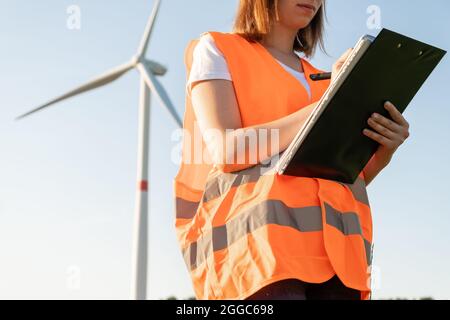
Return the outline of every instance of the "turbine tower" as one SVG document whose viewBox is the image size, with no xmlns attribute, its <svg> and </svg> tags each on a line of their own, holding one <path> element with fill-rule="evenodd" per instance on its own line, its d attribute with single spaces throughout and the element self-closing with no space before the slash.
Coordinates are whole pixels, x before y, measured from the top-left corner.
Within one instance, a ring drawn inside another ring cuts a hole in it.
<svg viewBox="0 0 450 320">
<path fill-rule="evenodd" d="M 132 298 L 140 300 L 146 299 L 147 283 L 147 268 L 148 262 L 147 258 L 148 238 L 148 174 L 149 160 L 148 156 L 149 146 L 149 125 L 150 93 L 154 94 L 169 113 L 178 126 L 182 128 L 182 122 L 161 83 L 157 80 L 155 76 L 163 76 L 167 70 L 164 66 L 154 61 L 145 58 L 148 46 L 161 1 L 156 0 L 147 24 L 137 52 L 130 61 L 111 70 L 71 90 L 24 114 L 18 116 L 15 120 L 21 119 L 64 100 L 83 93 L 106 85 L 117 79 L 132 69 L 136 69 L 140 75 L 139 123 L 138 138 L 138 152 L 136 198 L 133 252 L 133 273 Z"/>
</svg>

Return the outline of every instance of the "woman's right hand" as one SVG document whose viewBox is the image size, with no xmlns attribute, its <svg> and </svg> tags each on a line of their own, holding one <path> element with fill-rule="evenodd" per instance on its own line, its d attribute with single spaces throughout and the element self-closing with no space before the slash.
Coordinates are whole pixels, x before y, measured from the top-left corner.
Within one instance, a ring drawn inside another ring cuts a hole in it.
<svg viewBox="0 0 450 320">
<path fill-rule="evenodd" d="M 337 61 L 333 64 L 332 71 L 331 81 L 333 82 L 335 80 L 338 73 L 342 67 L 344 63 L 353 50 L 353 48 L 350 48 L 346 50 Z"/>
</svg>

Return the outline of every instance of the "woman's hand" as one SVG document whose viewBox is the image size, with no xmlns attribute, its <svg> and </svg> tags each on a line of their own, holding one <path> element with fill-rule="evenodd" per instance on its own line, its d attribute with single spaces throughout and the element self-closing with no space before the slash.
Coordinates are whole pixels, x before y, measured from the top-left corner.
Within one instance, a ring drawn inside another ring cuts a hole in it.
<svg viewBox="0 0 450 320">
<path fill-rule="evenodd" d="M 353 50 L 353 48 L 350 48 L 346 50 L 337 61 L 333 64 L 332 71 L 331 81 L 333 82 L 335 80 L 338 73 L 342 67 L 344 63 Z"/>
<path fill-rule="evenodd" d="M 394 153 L 397 149 L 409 136 L 409 124 L 402 115 L 392 103 L 386 102 L 384 106 L 388 111 L 394 121 L 375 113 L 368 119 L 368 124 L 376 131 L 365 129 L 363 132 L 366 136 L 378 142 L 380 145 L 374 155 L 374 160 L 377 164 L 377 166 L 384 167 L 389 163 Z"/>
</svg>

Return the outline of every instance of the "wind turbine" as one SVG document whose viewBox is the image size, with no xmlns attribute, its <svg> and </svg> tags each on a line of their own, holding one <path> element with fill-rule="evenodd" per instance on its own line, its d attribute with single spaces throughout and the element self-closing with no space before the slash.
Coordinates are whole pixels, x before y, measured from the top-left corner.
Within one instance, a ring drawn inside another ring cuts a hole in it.
<svg viewBox="0 0 450 320">
<path fill-rule="evenodd" d="M 148 172 L 149 160 L 148 156 L 149 142 L 149 126 L 150 92 L 156 95 L 178 126 L 182 127 L 181 120 L 161 83 L 157 80 L 155 76 L 163 76 L 167 70 L 164 66 L 154 61 L 145 58 L 148 46 L 161 1 L 156 0 L 147 24 L 137 52 L 130 61 L 103 74 L 30 111 L 15 118 L 16 121 L 46 108 L 56 103 L 80 94 L 108 84 L 117 79 L 133 68 L 139 72 L 140 78 L 139 120 L 138 141 L 137 185 L 136 196 L 133 254 L 133 273 L 132 298 L 140 300 L 146 299 L 147 278 L 148 214 Z"/>
</svg>

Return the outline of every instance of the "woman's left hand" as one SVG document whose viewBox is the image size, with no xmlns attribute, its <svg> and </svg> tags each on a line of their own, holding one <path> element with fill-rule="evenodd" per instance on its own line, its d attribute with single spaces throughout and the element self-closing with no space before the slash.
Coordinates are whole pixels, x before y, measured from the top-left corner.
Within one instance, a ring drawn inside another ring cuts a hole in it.
<svg viewBox="0 0 450 320">
<path fill-rule="evenodd" d="M 368 129 L 364 129 L 363 133 L 380 144 L 380 145 L 374 155 L 378 163 L 384 166 L 388 164 L 397 148 L 409 137 L 409 124 L 402 115 L 392 103 L 386 102 L 384 106 L 391 116 L 394 121 L 391 120 L 379 114 L 375 113 L 368 119 L 368 123 L 375 131 Z"/>
</svg>

